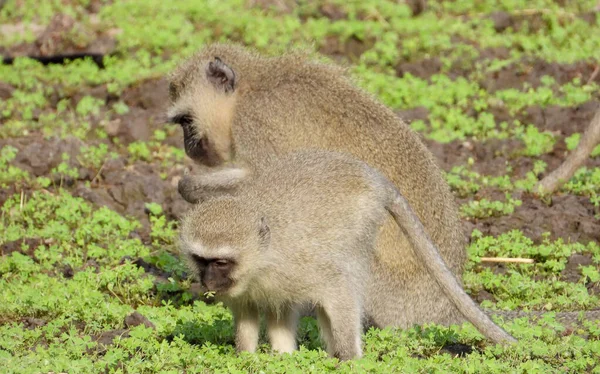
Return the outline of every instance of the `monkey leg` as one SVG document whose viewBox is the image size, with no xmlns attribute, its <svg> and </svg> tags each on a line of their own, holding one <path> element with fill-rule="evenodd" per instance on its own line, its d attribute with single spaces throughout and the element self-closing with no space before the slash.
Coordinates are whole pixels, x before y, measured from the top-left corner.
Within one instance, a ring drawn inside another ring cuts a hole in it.
<svg viewBox="0 0 600 374">
<path fill-rule="evenodd" d="M 321 335 L 326 345 L 327 351 L 330 356 L 336 357 L 342 361 L 362 357 L 361 326 L 361 310 L 351 295 L 345 296 L 336 295 L 316 308 L 318 321 L 321 331 Z"/>
<path fill-rule="evenodd" d="M 320 335 L 322 340 L 329 355 L 333 356 L 334 353 L 332 349 L 333 349 L 334 339 L 332 334 L 331 325 L 329 318 L 325 312 L 324 309 L 319 306 L 316 306 L 315 311 L 317 320 L 320 330 Z"/>
<path fill-rule="evenodd" d="M 291 353 L 296 350 L 296 336 L 297 326 L 299 318 L 299 314 L 297 309 L 292 307 L 283 307 L 278 310 L 269 310 L 266 315 L 267 323 L 267 333 L 273 350 L 282 353 Z"/>
<path fill-rule="evenodd" d="M 232 313 L 234 318 L 236 332 L 235 341 L 236 349 L 239 351 L 255 352 L 258 344 L 260 329 L 260 321 L 257 306 L 245 304 L 246 305 L 235 305 L 231 306 Z"/>
</svg>

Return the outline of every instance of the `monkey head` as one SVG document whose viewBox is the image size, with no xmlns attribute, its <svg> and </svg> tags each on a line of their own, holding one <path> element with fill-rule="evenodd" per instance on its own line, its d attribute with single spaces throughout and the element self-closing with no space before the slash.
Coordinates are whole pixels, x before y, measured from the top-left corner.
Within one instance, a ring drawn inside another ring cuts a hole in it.
<svg viewBox="0 0 600 374">
<path fill-rule="evenodd" d="M 235 297 L 245 292 L 255 275 L 260 274 L 262 254 L 268 245 L 270 237 L 269 228 L 265 219 L 257 212 L 241 206 L 234 198 L 225 197 L 212 199 L 201 204 L 195 206 L 182 218 L 180 232 L 180 247 L 192 270 L 207 290 L 214 292 L 219 296 Z"/>
<path fill-rule="evenodd" d="M 171 104 L 167 114 L 168 122 L 180 125 L 183 131 L 184 144 L 186 153 L 191 159 L 200 164 L 210 166 L 215 166 L 229 161 L 232 157 L 232 151 L 231 130 L 237 94 L 237 77 L 233 69 L 229 66 L 218 56 L 197 56 L 181 66 L 171 75 L 169 85 L 169 93 Z"/>
</svg>

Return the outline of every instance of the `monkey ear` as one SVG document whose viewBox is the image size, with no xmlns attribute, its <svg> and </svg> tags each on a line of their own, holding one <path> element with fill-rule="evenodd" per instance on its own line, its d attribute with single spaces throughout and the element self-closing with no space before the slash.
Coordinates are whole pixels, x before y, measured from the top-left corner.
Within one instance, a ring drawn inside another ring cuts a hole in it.
<svg viewBox="0 0 600 374">
<path fill-rule="evenodd" d="M 260 220 L 259 237 L 260 238 L 262 243 L 267 245 L 270 239 L 270 230 L 266 217 L 262 216 Z"/>
<path fill-rule="evenodd" d="M 206 74 L 208 79 L 217 89 L 221 89 L 228 93 L 233 91 L 235 87 L 236 81 L 236 77 L 235 73 L 232 68 L 225 64 L 219 57 L 215 57 L 213 61 L 209 62 L 207 67 Z"/>
</svg>

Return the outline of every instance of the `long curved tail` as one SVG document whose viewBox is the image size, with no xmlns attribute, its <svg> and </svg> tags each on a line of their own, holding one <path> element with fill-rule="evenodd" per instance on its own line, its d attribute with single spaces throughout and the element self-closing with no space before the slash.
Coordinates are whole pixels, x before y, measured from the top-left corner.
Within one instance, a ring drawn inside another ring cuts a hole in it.
<svg viewBox="0 0 600 374">
<path fill-rule="evenodd" d="M 516 342 L 515 338 L 493 322 L 465 292 L 442 258 L 438 249 L 430 238 L 421 222 L 411 208 L 408 202 L 391 182 L 386 180 L 388 195 L 386 207 L 410 242 L 417 257 L 426 268 L 430 274 L 463 315 L 488 338 L 497 343 Z"/>
</svg>

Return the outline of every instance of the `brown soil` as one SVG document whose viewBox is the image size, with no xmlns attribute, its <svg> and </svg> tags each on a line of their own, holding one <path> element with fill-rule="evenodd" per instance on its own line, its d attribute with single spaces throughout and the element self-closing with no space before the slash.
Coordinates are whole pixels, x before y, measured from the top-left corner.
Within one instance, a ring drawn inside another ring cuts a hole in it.
<svg viewBox="0 0 600 374">
<path fill-rule="evenodd" d="M 540 159 L 547 163 L 547 172 L 552 171 L 560 165 L 568 153 L 564 139 L 576 132 L 582 133 L 590 122 L 599 104 L 595 100 L 575 107 L 566 107 L 550 106 L 545 108 L 537 107 L 526 108 L 523 113 L 512 117 L 506 111 L 492 110 L 497 122 L 517 119 L 526 124 L 532 124 L 542 130 L 551 131 L 558 139 L 552 151 L 537 158 L 523 157 L 519 153 L 524 147 L 518 139 L 499 140 L 495 139 L 483 142 L 469 141 L 456 141 L 446 144 L 425 140 L 426 144 L 436 157 L 440 166 L 446 171 L 457 165 L 465 165 L 469 158 L 475 159 L 473 170 L 483 175 L 500 176 L 506 174 L 506 167 L 509 163 L 512 168 L 511 179 L 522 179 L 531 170 L 536 160 Z M 470 233 L 474 227 L 486 234 L 496 235 L 515 229 L 520 229 L 528 236 L 537 241 L 545 231 L 550 231 L 553 239 L 559 237 L 576 241 L 600 240 L 600 220 L 594 217 L 599 212 L 586 197 L 559 194 L 553 197 L 552 202 L 548 205 L 529 195 L 522 195 L 523 205 L 516 208 L 513 215 L 465 222 L 466 231 Z M 428 112 L 424 109 L 400 112 L 400 116 L 408 120 L 425 119 Z M 499 191 L 481 190 L 473 198 L 504 199 L 504 194 Z M 584 165 L 588 167 L 600 167 L 600 158 L 589 158 Z"/>
<path fill-rule="evenodd" d="M 27 239 L 22 239 L 5 243 L 0 246 L 0 251 L 1 255 L 11 255 L 14 251 L 30 257 L 34 258 L 34 251 L 41 243 L 41 239 L 25 238 Z M 22 249 L 24 244 L 28 249 Z"/>
<path fill-rule="evenodd" d="M 573 81 L 577 77 L 585 84 L 591 77 L 596 67 L 595 63 L 580 62 L 572 64 L 563 64 L 553 63 L 538 59 L 524 59 L 509 65 L 488 75 L 485 80 L 481 82 L 482 87 L 490 92 L 513 88 L 520 89 L 526 85 L 535 88 L 541 85 L 541 77 L 548 76 L 553 77 L 560 86 Z M 593 81 L 600 82 L 599 78 L 597 75 Z"/>
<path fill-rule="evenodd" d="M 5 25 L 12 26 L 13 32 L 22 32 L 21 30 L 27 28 L 31 28 L 36 38 L 33 43 L 24 43 L 12 46 L 8 48 L 4 47 L 0 47 L 0 55 L 11 56 L 13 57 L 26 55 L 45 56 L 56 54 L 63 54 L 83 52 L 90 52 L 106 54 L 113 52 L 116 46 L 116 42 L 114 37 L 120 30 L 95 30 L 91 21 L 89 25 L 80 22 L 65 14 L 55 14 L 47 26 L 31 25 Z M 90 13 L 95 13 L 95 8 L 98 8 L 97 1 L 92 1 L 89 7 Z"/>
<path fill-rule="evenodd" d="M 496 32 L 503 32 L 509 29 L 516 31 L 528 31 L 531 33 L 535 33 L 540 30 L 548 28 L 548 22 L 544 18 L 543 11 L 525 11 L 520 13 L 516 12 L 511 14 L 507 12 L 501 11 L 494 12 L 486 16 L 493 22 Z M 560 18 L 560 22 L 563 24 L 570 22 L 573 18 L 579 18 L 592 25 L 596 24 L 596 17 L 594 12 L 585 12 L 587 13 L 575 14 L 570 14 L 566 13 Z"/>
<path fill-rule="evenodd" d="M 155 327 L 153 323 L 140 313 L 136 311 L 125 317 L 123 324 L 124 328 L 115 329 L 101 332 L 100 334 L 91 336 L 92 340 L 98 344 L 94 349 L 90 349 L 88 353 L 104 354 L 107 350 L 107 347 L 113 344 L 115 339 L 119 338 L 123 339 L 129 337 L 130 329 L 136 326 L 141 325 L 154 329 Z"/>
<path fill-rule="evenodd" d="M 546 205 L 538 199 L 528 194 L 524 194 L 521 198 L 523 202 L 521 206 L 515 208 L 513 215 L 477 220 L 475 222 L 465 221 L 464 225 L 468 232 L 476 229 L 487 235 L 498 235 L 516 229 L 521 230 L 525 235 L 536 242 L 541 242 L 544 232 L 551 232 L 550 239 L 562 238 L 568 242 L 579 242 L 600 241 L 600 220 L 594 218 L 594 208 L 588 198 L 570 195 L 563 195 L 555 196 L 552 200 L 552 204 Z"/>
</svg>

